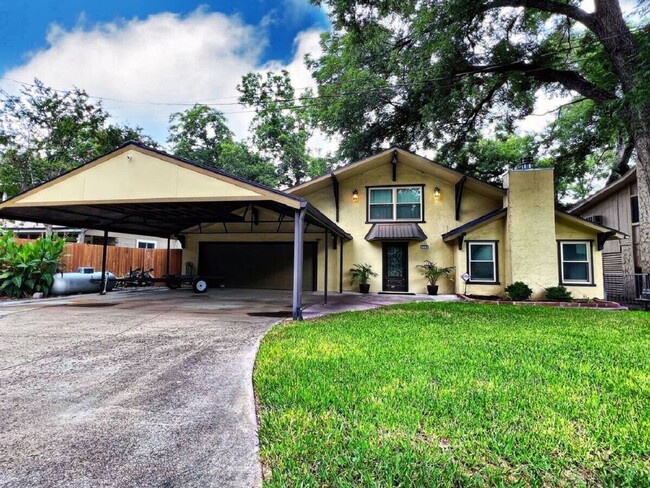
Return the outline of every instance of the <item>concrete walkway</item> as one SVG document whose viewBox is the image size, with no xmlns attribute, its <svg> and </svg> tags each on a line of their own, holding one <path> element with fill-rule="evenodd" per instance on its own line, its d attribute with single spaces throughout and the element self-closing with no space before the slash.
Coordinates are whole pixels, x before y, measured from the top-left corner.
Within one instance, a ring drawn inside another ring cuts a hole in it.
<svg viewBox="0 0 650 488">
<path fill-rule="evenodd" d="M 214 487 L 248 487 L 261 485 L 252 376 L 253 366 L 259 343 L 272 324 L 291 316 L 291 295 L 286 291 L 214 290 L 200 296 L 188 290 L 146 290 L 20 302 L 0 303 L 0 486 L 139 487 L 153 486 Z M 387 304 L 431 298 L 423 296 L 332 294 L 326 307 L 319 294 L 305 294 L 305 318 L 341 311 L 365 309 Z"/>
</svg>

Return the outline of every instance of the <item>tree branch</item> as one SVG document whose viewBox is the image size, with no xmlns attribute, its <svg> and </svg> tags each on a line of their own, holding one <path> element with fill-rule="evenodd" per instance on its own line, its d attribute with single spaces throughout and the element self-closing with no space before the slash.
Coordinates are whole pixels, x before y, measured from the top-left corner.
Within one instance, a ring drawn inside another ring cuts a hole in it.
<svg viewBox="0 0 650 488">
<path fill-rule="evenodd" d="M 562 70 L 540 66 L 540 65 L 524 63 L 520 61 L 503 65 L 487 66 L 473 66 L 459 75 L 464 74 L 493 73 L 502 73 L 519 72 L 536 80 L 545 83 L 559 83 L 567 89 L 574 91 L 585 97 L 593 100 L 599 103 L 604 103 L 617 99 L 616 94 L 600 87 L 590 82 L 577 72 L 568 70 Z"/>
<path fill-rule="evenodd" d="M 592 30 L 594 23 L 594 19 L 593 15 L 578 7 L 552 0 L 493 0 L 486 3 L 482 10 L 489 10 L 497 8 L 510 7 L 517 7 L 532 8 L 548 12 L 566 16 L 581 23 Z"/>
</svg>

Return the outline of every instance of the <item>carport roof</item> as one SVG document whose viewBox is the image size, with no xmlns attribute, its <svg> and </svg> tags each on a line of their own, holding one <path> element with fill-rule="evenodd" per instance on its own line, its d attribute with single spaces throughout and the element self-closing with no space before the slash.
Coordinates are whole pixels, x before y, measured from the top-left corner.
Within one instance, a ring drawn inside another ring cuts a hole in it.
<svg viewBox="0 0 650 488">
<path fill-rule="evenodd" d="M 347 239 L 352 237 L 303 198 L 280 191 L 134 142 L 128 142 L 113 151 L 27 191 L 23 192 L 0 204 L 0 218 L 164 237 L 181 234 L 185 230 L 200 224 L 216 222 L 240 222 L 244 218 L 234 211 L 248 206 L 265 208 L 287 216 L 293 216 L 295 211 L 304 209 L 306 222 L 329 230 L 334 234 Z"/>
</svg>

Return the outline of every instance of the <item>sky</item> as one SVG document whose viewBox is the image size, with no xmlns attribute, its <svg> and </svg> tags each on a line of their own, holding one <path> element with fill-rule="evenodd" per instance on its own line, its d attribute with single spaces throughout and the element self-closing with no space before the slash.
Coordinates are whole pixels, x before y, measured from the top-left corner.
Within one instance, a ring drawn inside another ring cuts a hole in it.
<svg viewBox="0 0 650 488">
<path fill-rule="evenodd" d="M 319 36 L 330 27 L 325 11 L 310 4 L 308 0 L 91 0 L 0 0 L 0 88 L 17 94 L 21 82 L 32 83 L 35 77 L 56 89 L 66 90 L 76 86 L 99 98 L 116 123 L 138 126 L 160 143 L 165 142 L 170 114 L 185 110 L 197 102 L 209 104 L 225 113 L 230 127 L 239 139 L 246 139 L 253 112 L 237 104 L 237 86 L 244 74 L 253 71 L 262 72 L 288 69 L 296 89 L 316 87 L 303 61 L 306 53 L 318 58 L 320 53 Z M 541 92 L 535 113 L 547 115 L 529 117 L 518 125 L 521 132 L 540 131 L 552 116 L 548 112 L 563 103 L 564 99 L 545 99 Z M 317 134 L 310 142 L 311 148 L 325 153 L 334 150 L 337 143 Z M 637 3 L 633 0 L 622 0 L 623 9 L 629 13 Z M 582 7 L 593 12 L 593 0 L 583 0 Z"/>
<path fill-rule="evenodd" d="M 0 0 L 0 88 L 15 94 L 21 86 L 16 82 L 32 82 L 35 77 L 54 88 L 65 90 L 76 86 L 102 99 L 103 106 L 120 123 L 143 127 L 145 132 L 161 143 L 166 139 L 169 114 L 189 108 L 195 102 L 209 103 L 225 113 L 231 128 L 240 139 L 246 137 L 252 113 L 236 103 L 236 86 L 247 72 L 288 69 L 296 89 L 315 86 L 302 60 L 307 53 L 317 56 L 320 52 L 319 35 L 329 27 L 325 12 L 303 0 L 230 0 L 210 1 L 180 0 L 115 0 L 103 1 L 69 0 Z"/>
</svg>

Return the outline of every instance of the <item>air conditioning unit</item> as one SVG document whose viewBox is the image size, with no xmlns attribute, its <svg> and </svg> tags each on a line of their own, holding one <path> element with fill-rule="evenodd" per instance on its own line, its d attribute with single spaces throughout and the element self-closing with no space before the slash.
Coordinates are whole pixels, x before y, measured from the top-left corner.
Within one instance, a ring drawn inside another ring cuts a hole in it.
<svg viewBox="0 0 650 488">
<path fill-rule="evenodd" d="M 602 225 L 603 223 L 603 216 L 601 215 L 594 215 L 592 216 L 586 217 L 586 220 L 591 222 L 595 224 Z"/>
</svg>

